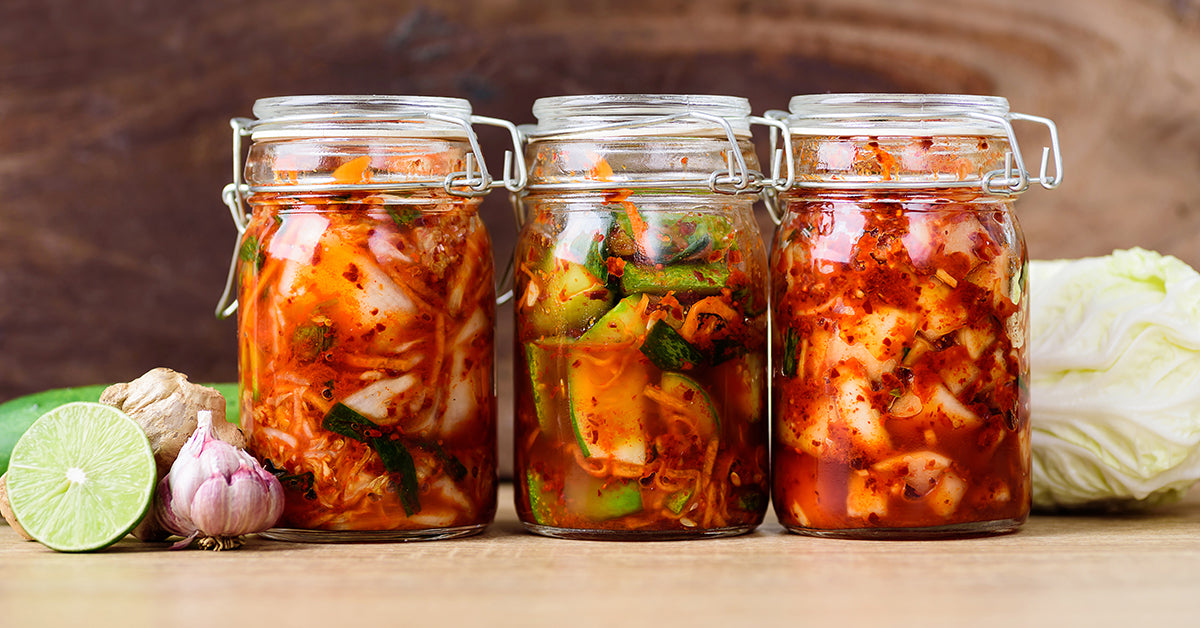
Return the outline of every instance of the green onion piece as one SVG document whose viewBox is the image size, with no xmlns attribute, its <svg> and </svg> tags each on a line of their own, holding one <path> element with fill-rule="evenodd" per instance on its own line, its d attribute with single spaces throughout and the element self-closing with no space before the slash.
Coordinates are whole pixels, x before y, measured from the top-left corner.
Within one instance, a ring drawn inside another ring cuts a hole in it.
<svg viewBox="0 0 1200 628">
<path fill-rule="evenodd" d="M 414 462 L 411 455 L 401 442 L 384 435 L 380 427 L 356 411 L 341 403 L 337 403 L 323 419 L 322 426 L 326 430 L 367 444 L 379 455 L 385 469 L 399 477 L 399 482 L 394 482 L 399 493 L 401 503 L 407 515 L 411 516 L 421 511 L 418 495 L 419 490 Z"/>
<path fill-rule="evenodd" d="M 418 495 L 419 490 L 414 462 L 412 456 L 398 440 L 392 440 L 386 437 L 378 437 L 371 440 L 370 445 L 379 455 L 386 470 L 399 476 L 398 488 L 401 504 L 405 511 L 406 515 L 411 516 L 421 511 Z"/>
<path fill-rule="evenodd" d="M 799 333 L 793 328 L 787 328 L 785 335 L 785 342 L 782 368 L 784 377 L 793 377 L 797 374 L 798 361 L 797 350 L 799 342 Z"/>
</svg>

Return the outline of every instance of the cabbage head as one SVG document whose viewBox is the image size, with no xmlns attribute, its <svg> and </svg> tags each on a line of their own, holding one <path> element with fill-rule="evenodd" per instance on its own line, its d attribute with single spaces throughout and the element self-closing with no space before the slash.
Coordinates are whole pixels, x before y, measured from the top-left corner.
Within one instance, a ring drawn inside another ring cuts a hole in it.
<svg viewBox="0 0 1200 628">
<path fill-rule="evenodd" d="M 1034 507 L 1040 510 L 1100 509 L 1113 510 L 1151 506 L 1177 499 L 1200 478 L 1200 275 L 1181 260 L 1146 250 L 1131 248 L 1098 258 L 1029 262 L 1031 406 Z"/>
</svg>

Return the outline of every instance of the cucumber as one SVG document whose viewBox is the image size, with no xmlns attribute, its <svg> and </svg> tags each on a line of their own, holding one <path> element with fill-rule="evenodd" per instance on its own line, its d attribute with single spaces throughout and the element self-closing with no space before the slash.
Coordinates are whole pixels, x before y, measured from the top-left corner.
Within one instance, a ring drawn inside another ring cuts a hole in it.
<svg viewBox="0 0 1200 628">
<path fill-rule="evenodd" d="M 558 432 L 559 418 L 566 415 L 566 400 L 565 379 L 563 375 L 563 365 L 573 340 L 566 337 L 555 337 L 525 343 L 524 348 L 526 361 L 530 378 L 532 396 L 539 426 L 542 432 L 552 436 Z"/>
<path fill-rule="evenodd" d="M 568 510 L 575 515 L 593 521 L 605 521 L 641 512 L 643 508 L 640 486 L 636 480 L 608 480 L 594 477 L 577 468 L 573 468 L 567 475 L 563 492 L 563 498 Z"/>
<path fill-rule="evenodd" d="M 646 334 L 649 318 L 645 310 L 642 306 L 643 294 L 631 294 L 620 301 L 599 319 L 578 339 L 582 342 L 587 342 L 599 344 L 632 342 Z"/>
<path fill-rule="evenodd" d="M 693 492 L 691 488 L 676 491 L 669 495 L 664 502 L 664 506 L 670 511 L 675 514 L 680 514 L 684 508 L 691 499 Z"/>
<path fill-rule="evenodd" d="M 639 244 L 650 249 L 641 251 L 652 263 L 668 265 L 693 257 L 723 246 L 732 233 L 732 226 L 727 216 L 715 213 L 661 211 L 639 211 L 640 216 L 646 225 L 646 235 Z M 618 242 L 633 241 L 633 230 L 628 214 L 622 210 L 616 212 L 611 237 Z"/>
<path fill-rule="evenodd" d="M 751 423 L 756 423 L 764 419 L 766 414 L 765 404 L 766 400 L 765 388 L 766 378 L 765 357 L 763 353 L 749 352 L 737 358 L 729 360 L 715 367 L 712 371 L 711 381 L 720 382 L 725 413 L 732 421 Z"/>
<path fill-rule="evenodd" d="M 729 266 L 723 262 L 700 264 L 678 264 L 658 268 L 629 263 L 624 266 L 621 282 L 622 292 L 629 293 L 663 294 L 674 292 L 700 296 L 718 295 L 728 282 L 730 275 Z"/>
<path fill-rule="evenodd" d="M 700 437 L 706 440 L 720 434 L 720 416 L 711 398 L 700 383 L 688 376 L 677 372 L 664 372 L 661 381 L 662 397 L 656 399 L 664 411 L 689 416 L 693 421 Z"/>
<path fill-rule="evenodd" d="M 568 389 L 571 422 L 577 442 L 585 457 L 614 459 L 629 464 L 640 465 L 646 462 L 647 448 L 646 421 L 651 409 L 643 392 L 650 382 L 650 366 L 644 356 L 634 349 L 645 333 L 648 320 L 640 295 L 633 295 L 622 300 L 581 336 L 569 354 Z"/>
<path fill-rule="evenodd" d="M 684 370 L 701 364 L 704 359 L 703 354 L 690 343 L 670 325 L 662 320 L 651 327 L 640 349 L 657 367 L 665 371 Z"/>
<path fill-rule="evenodd" d="M 552 507 L 553 494 L 545 491 L 545 481 L 541 474 L 530 468 L 526 474 L 526 483 L 531 513 L 536 523 L 543 525 L 555 525 Z"/>
<path fill-rule="evenodd" d="M 559 335 L 574 330 L 586 329 L 612 305 L 613 294 L 602 281 L 583 264 L 557 259 L 551 269 L 540 275 L 547 278 L 538 299 L 527 314 L 526 322 L 540 335 Z"/>
<path fill-rule="evenodd" d="M 606 253 L 606 236 L 609 232 L 612 219 L 611 215 L 589 212 L 566 212 L 566 222 L 555 239 L 556 244 L 553 248 L 553 256 L 558 259 L 580 264 L 593 276 L 603 281 L 607 280 Z"/>
<path fill-rule="evenodd" d="M 567 472 L 561 500 L 561 504 L 572 516 L 593 521 L 605 521 L 643 511 L 643 504 L 639 485 L 636 480 L 607 480 L 594 477 L 577 468 L 573 468 Z M 538 525 L 561 526 L 571 523 L 562 520 L 565 513 L 556 510 L 560 504 L 558 495 L 552 490 L 547 490 L 545 478 L 535 470 L 529 469 L 526 473 L 526 483 L 531 514 Z"/>
<path fill-rule="evenodd" d="M 97 402 L 103 392 L 110 384 L 100 384 L 76 387 L 52 389 L 12 399 L 0 405 L 0 474 L 6 472 L 12 449 L 16 442 L 31 424 L 42 415 L 51 410 L 67 403 L 82 401 Z M 226 401 L 226 416 L 230 422 L 238 422 L 238 388 L 236 383 L 202 384 L 215 388 L 223 395 Z"/>
</svg>

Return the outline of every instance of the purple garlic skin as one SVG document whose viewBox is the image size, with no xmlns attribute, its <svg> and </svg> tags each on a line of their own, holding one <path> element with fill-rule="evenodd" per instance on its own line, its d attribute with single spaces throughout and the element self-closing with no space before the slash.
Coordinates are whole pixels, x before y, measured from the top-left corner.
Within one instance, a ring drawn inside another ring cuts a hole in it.
<svg viewBox="0 0 1200 628">
<path fill-rule="evenodd" d="M 196 430 L 181 449 L 167 476 L 159 483 L 155 508 L 160 524 L 171 533 L 186 537 L 178 546 L 185 546 L 198 536 L 202 544 L 222 549 L 239 546 L 242 535 L 260 532 L 273 526 L 282 514 L 284 502 L 283 490 L 277 478 L 263 469 L 256 460 L 247 453 L 215 437 L 212 426 L 211 412 L 199 411 Z"/>
</svg>

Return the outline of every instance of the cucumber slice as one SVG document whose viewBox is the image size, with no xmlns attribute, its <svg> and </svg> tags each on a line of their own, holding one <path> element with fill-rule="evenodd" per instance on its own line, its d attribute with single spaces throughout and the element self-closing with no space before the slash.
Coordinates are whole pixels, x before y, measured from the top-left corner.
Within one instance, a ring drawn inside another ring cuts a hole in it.
<svg viewBox="0 0 1200 628">
<path fill-rule="evenodd" d="M 555 239 L 556 243 L 552 250 L 554 258 L 580 264 L 593 276 L 603 281 L 607 280 L 606 255 L 606 236 L 609 232 L 613 217 L 607 214 L 588 212 L 566 212 L 566 222 Z"/>
<path fill-rule="evenodd" d="M 542 475 L 530 468 L 526 474 L 526 482 L 531 513 L 536 523 L 543 525 L 555 525 L 552 506 L 554 495 L 545 490 L 545 481 Z"/>
<path fill-rule="evenodd" d="M 642 511 L 643 505 L 639 484 L 634 480 L 607 480 L 591 476 L 579 468 L 573 468 L 567 472 L 561 499 L 561 507 L 565 508 L 565 512 L 556 510 L 560 503 L 558 495 L 552 490 L 547 490 L 545 477 L 533 469 L 527 470 L 526 479 L 531 513 L 536 524 L 551 526 L 571 525 L 569 521 L 563 521 L 565 515 L 592 521 L 606 521 Z"/>
<path fill-rule="evenodd" d="M 636 480 L 608 480 L 594 477 L 579 469 L 573 469 L 568 473 L 563 492 L 563 498 L 568 510 L 577 516 L 594 521 L 606 521 L 643 511 L 643 504 L 640 487 Z"/>
<path fill-rule="evenodd" d="M 560 259 L 556 261 L 551 269 L 540 275 L 546 278 L 542 293 L 527 314 L 526 322 L 539 335 L 560 335 L 575 330 L 587 329 L 594 321 L 608 310 L 612 304 L 613 294 L 602 281 L 582 264 Z"/>
<path fill-rule="evenodd" d="M 586 458 L 609 458 L 631 464 L 640 465 L 645 463 L 647 450 L 646 423 L 650 410 L 649 404 L 643 392 L 650 382 L 650 366 L 644 356 L 634 349 L 645 333 L 648 321 L 641 295 L 633 295 L 622 300 L 579 338 L 569 356 L 568 389 L 571 420 L 576 439 Z"/>
<path fill-rule="evenodd" d="M 630 263 L 625 265 L 621 279 L 621 289 L 626 293 L 664 294 L 671 292 L 708 296 L 719 294 L 729 281 L 730 271 L 728 264 L 718 263 L 672 265 L 661 268 L 644 266 Z"/>
<path fill-rule="evenodd" d="M 665 371 L 681 370 L 691 368 L 702 363 L 704 355 L 690 343 L 671 326 L 663 321 L 659 321 L 651 327 L 641 348 L 641 352 L 645 355 L 659 368 Z"/>
<path fill-rule="evenodd" d="M 643 294 L 632 294 L 619 301 L 616 305 L 593 324 L 578 340 L 598 344 L 632 342 L 644 336 L 648 327 L 649 318 L 642 304 Z"/>
<path fill-rule="evenodd" d="M 654 263 L 668 265 L 684 260 L 721 246 L 730 238 L 733 230 L 727 215 L 713 213 L 658 211 L 651 210 L 638 212 L 646 227 L 646 233 L 641 242 L 642 254 Z M 623 211 L 616 212 L 611 236 L 616 242 L 633 242 L 633 230 L 628 214 Z M 628 254 L 628 251 L 613 251 L 619 254 Z"/>
<path fill-rule="evenodd" d="M 680 514 L 691 498 L 693 493 L 691 488 L 676 491 L 668 496 L 664 502 L 665 507 L 674 514 Z"/>
<path fill-rule="evenodd" d="M 558 433 L 560 417 L 567 416 L 566 389 L 563 365 L 573 342 L 569 337 L 554 337 L 525 343 L 524 348 L 534 404 L 539 426 L 542 432 L 552 436 Z"/>
<path fill-rule="evenodd" d="M 756 423 L 764 419 L 766 414 L 765 407 L 766 400 L 765 387 L 766 378 L 765 357 L 763 353 L 746 353 L 741 356 L 718 365 L 712 371 L 712 381 L 718 382 L 722 393 L 726 415 L 739 422 Z"/>
</svg>

